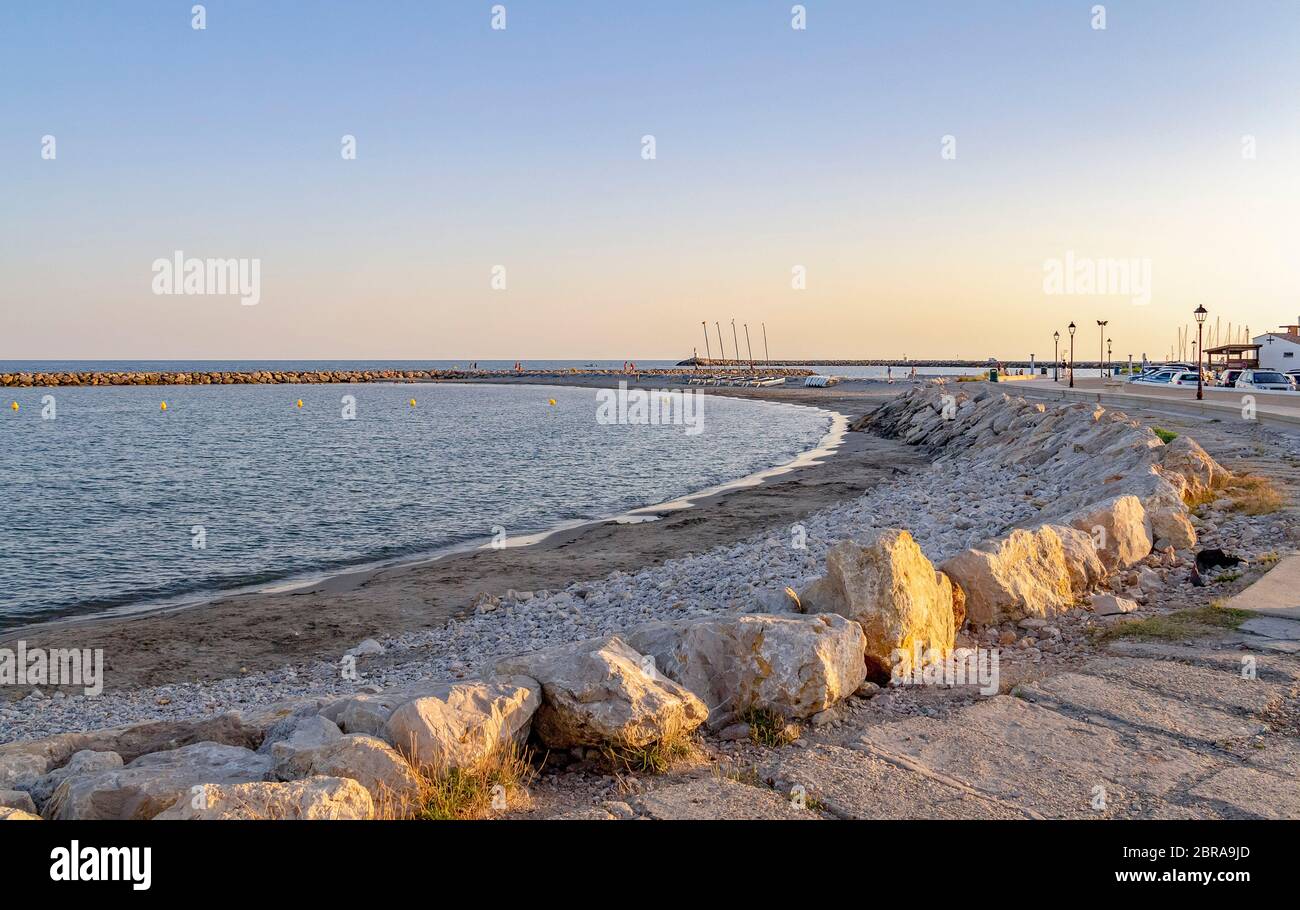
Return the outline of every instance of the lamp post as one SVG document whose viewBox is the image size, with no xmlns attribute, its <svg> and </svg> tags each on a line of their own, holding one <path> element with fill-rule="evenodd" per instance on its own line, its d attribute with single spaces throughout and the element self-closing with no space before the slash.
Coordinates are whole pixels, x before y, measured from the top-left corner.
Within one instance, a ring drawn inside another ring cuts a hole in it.
<svg viewBox="0 0 1300 910">
<path fill-rule="evenodd" d="M 1197 371 L 1198 377 L 1197 396 L 1197 400 L 1203 400 L 1203 376 L 1201 359 L 1203 356 L 1203 325 L 1208 312 L 1203 305 L 1198 305 L 1193 314 L 1196 320 L 1198 327 L 1198 338 Z"/>
<path fill-rule="evenodd" d="M 1053 335 L 1054 339 L 1054 368 L 1053 381 L 1059 383 L 1059 342 L 1060 334 L 1057 330 Z"/>
<path fill-rule="evenodd" d="M 1106 372 L 1110 373 L 1110 367 L 1109 365 L 1112 359 L 1112 339 L 1108 337 L 1106 340 Z"/>
<path fill-rule="evenodd" d="M 1099 330 L 1099 361 L 1104 361 L 1104 350 L 1105 328 L 1108 323 L 1108 320 L 1096 320 Z M 1104 379 L 1104 366 L 1099 367 L 1099 373 Z"/>
<path fill-rule="evenodd" d="M 1068 369 L 1069 377 L 1069 387 L 1074 388 L 1074 371 L 1073 373 L 1074 361 L 1073 351 L 1074 347 L 1074 337 L 1077 327 L 1072 321 L 1067 328 L 1068 333 L 1070 337 L 1070 344 L 1069 365 Z"/>
</svg>

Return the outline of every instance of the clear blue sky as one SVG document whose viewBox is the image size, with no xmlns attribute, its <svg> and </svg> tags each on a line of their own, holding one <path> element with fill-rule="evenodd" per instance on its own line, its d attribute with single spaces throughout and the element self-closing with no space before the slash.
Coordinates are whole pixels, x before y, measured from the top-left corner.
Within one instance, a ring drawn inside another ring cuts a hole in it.
<svg viewBox="0 0 1300 910">
<path fill-rule="evenodd" d="M 1129 0 L 1107 4 L 1107 30 L 1090 28 L 1092 3 L 1054 0 L 932 2 L 808 1 L 808 30 L 792 31 L 789 2 L 603 2 L 507 0 L 508 29 L 489 29 L 490 2 L 208 2 L 206 31 L 190 28 L 190 2 L 45 2 L 0 7 L 0 306 L 0 357 L 679 357 L 699 343 L 699 319 L 766 321 L 781 356 L 1050 354 L 1050 332 L 1068 322 L 1111 317 L 1119 349 L 1163 351 L 1197 302 L 1257 332 L 1300 315 L 1295 217 L 1300 200 L 1300 1 Z M 1043 297 L 1041 263 L 1070 249 L 1080 256 L 1151 258 L 1153 303 Z M 261 258 L 262 302 L 152 295 L 150 263 L 179 249 L 196 256 Z M 958 160 L 940 160 L 940 137 L 957 136 Z M 505 264 L 509 290 L 490 290 L 490 269 Z M 792 265 L 807 266 L 808 290 L 790 290 Z M 340 159 L 342 135 L 357 136 L 358 160 Z M 641 160 L 640 137 L 656 136 L 658 159 Z M 1259 158 L 1242 161 L 1240 138 L 1255 135 Z M 57 160 L 41 160 L 41 136 L 56 136 Z"/>
</svg>

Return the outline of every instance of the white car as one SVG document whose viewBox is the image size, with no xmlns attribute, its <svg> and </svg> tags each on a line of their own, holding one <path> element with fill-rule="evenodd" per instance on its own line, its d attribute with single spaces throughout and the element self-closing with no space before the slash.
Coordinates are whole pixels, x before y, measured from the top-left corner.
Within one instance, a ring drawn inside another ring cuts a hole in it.
<svg viewBox="0 0 1300 910">
<path fill-rule="evenodd" d="M 1131 380 L 1131 383 L 1143 385 L 1170 385 L 1176 375 L 1185 375 L 1180 371 L 1163 369 L 1158 371 L 1146 373 L 1140 375 Z M 1191 374 L 1194 378 L 1195 374 Z"/>
<path fill-rule="evenodd" d="M 1235 388 L 1243 388 L 1265 390 L 1292 391 L 1294 387 L 1287 377 L 1275 370 L 1244 370 L 1236 381 Z"/>
<path fill-rule="evenodd" d="M 1194 371 L 1179 371 L 1169 381 L 1170 385 L 1181 386 L 1190 386 L 1195 387 L 1198 383 L 1198 374 Z"/>
</svg>

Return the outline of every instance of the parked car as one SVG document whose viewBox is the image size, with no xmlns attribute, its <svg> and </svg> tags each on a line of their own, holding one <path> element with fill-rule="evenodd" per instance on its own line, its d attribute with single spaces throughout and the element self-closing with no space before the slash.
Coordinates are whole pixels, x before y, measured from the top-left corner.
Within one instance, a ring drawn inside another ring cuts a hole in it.
<svg viewBox="0 0 1300 910">
<path fill-rule="evenodd" d="M 1240 369 L 1229 369 L 1220 374 L 1218 385 L 1222 387 L 1235 387 L 1236 382 L 1239 377 L 1244 371 Z"/>
<path fill-rule="evenodd" d="M 1130 380 L 1131 383 L 1145 385 L 1169 385 L 1175 376 L 1183 375 L 1181 371 L 1163 369 L 1155 372 L 1144 373 Z"/>
<path fill-rule="evenodd" d="M 1292 391 L 1294 387 L 1290 381 L 1280 372 L 1273 370 L 1244 370 L 1235 382 L 1235 388 L 1250 388 L 1262 390 Z"/>
<path fill-rule="evenodd" d="M 1198 382 L 1198 373 L 1194 371 L 1182 371 L 1175 373 L 1169 381 L 1171 385 L 1180 386 L 1197 386 Z"/>
<path fill-rule="evenodd" d="M 1300 369 L 1287 371 L 1284 375 L 1291 381 L 1293 388 L 1300 389 Z"/>
</svg>

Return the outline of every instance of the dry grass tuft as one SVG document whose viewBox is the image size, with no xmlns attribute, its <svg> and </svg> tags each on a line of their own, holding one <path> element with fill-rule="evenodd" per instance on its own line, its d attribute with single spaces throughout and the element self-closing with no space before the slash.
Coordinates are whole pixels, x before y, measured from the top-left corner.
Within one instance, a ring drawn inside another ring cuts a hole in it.
<svg viewBox="0 0 1300 910">
<path fill-rule="evenodd" d="M 1223 492 L 1232 502 L 1232 509 L 1247 515 L 1261 515 L 1274 513 L 1282 509 L 1286 503 L 1284 495 L 1270 479 L 1257 475 L 1239 474 L 1223 482 Z"/>
<path fill-rule="evenodd" d="M 672 727 L 660 739 L 645 745 L 610 745 L 601 750 L 605 758 L 616 771 L 635 774 L 664 774 L 681 764 L 697 761 L 703 752 L 692 734 L 679 727 Z"/>
<path fill-rule="evenodd" d="M 451 769 L 442 773 L 418 769 L 421 785 L 418 805 L 405 811 L 388 806 L 380 817 L 404 817 L 425 820 L 468 820 L 489 818 L 502 812 L 527 807 L 531 803 L 527 788 L 537 774 L 531 749 L 513 745 L 473 769 Z"/>
<path fill-rule="evenodd" d="M 1225 630 L 1235 629 L 1253 615 L 1248 611 L 1226 608 L 1216 602 L 1208 606 L 1184 610 L 1139 620 L 1133 620 L 1094 630 L 1091 634 L 1095 642 L 1100 643 L 1126 638 L 1174 642 L 1194 639 Z"/>
</svg>

